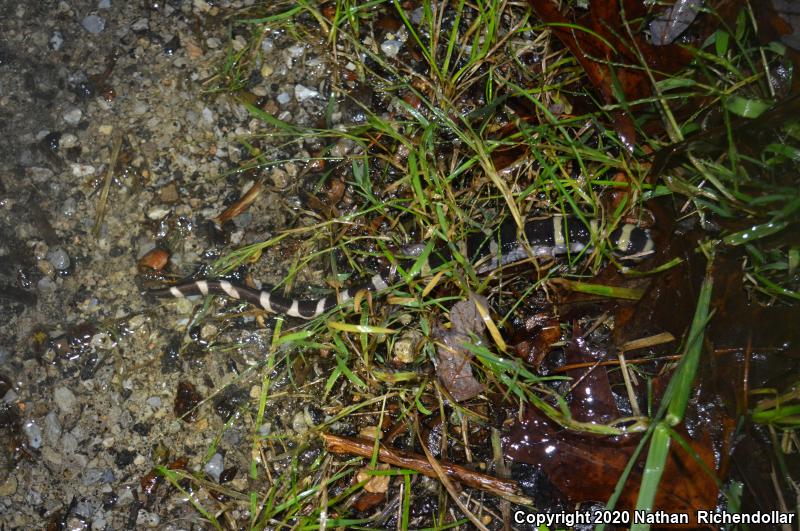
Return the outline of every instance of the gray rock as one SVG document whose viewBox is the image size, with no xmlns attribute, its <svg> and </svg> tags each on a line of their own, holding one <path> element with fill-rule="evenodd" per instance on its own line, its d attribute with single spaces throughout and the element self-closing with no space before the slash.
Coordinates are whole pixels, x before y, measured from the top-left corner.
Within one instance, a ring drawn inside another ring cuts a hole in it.
<svg viewBox="0 0 800 531">
<path fill-rule="evenodd" d="M 131 25 L 131 29 L 135 32 L 141 32 L 145 31 L 149 29 L 149 19 L 144 17 L 138 19 Z"/>
<path fill-rule="evenodd" d="M 68 124 L 72 126 L 76 126 L 80 123 L 82 116 L 82 110 L 78 108 L 73 108 L 63 114 L 62 119 Z"/>
<path fill-rule="evenodd" d="M 36 449 L 40 448 L 42 444 L 42 434 L 41 429 L 34 420 L 29 420 L 23 424 L 23 430 L 28 440 L 28 444 L 31 448 Z"/>
<path fill-rule="evenodd" d="M 47 260 L 52 264 L 54 268 L 61 271 L 65 270 L 69 268 L 71 263 L 69 256 L 63 249 L 59 248 L 55 248 L 50 250 L 47 254 Z"/>
<path fill-rule="evenodd" d="M 54 51 L 59 51 L 63 47 L 64 41 L 63 34 L 57 30 L 52 33 L 49 42 L 50 49 Z"/>
<path fill-rule="evenodd" d="M 44 418 L 44 434 L 46 439 L 50 445 L 55 445 L 55 444 L 61 436 L 62 428 L 57 412 L 51 410 Z"/>
<path fill-rule="evenodd" d="M 75 395 L 66 387 L 62 386 L 55 389 L 54 394 L 54 399 L 59 408 L 65 413 L 70 414 L 74 412 L 75 406 L 77 401 Z"/>
<path fill-rule="evenodd" d="M 205 472 L 214 479 L 217 483 L 224 468 L 224 463 L 223 456 L 219 453 L 215 453 L 207 463 L 205 464 L 204 469 Z"/>
<path fill-rule="evenodd" d="M 291 96 L 286 92 L 282 92 L 276 97 L 276 101 L 281 105 L 285 105 L 286 104 L 291 100 Z"/>
<path fill-rule="evenodd" d="M 83 19 L 81 23 L 82 27 L 87 31 L 92 34 L 98 34 L 104 30 L 106 22 L 103 18 L 95 14 L 90 14 Z"/>
</svg>

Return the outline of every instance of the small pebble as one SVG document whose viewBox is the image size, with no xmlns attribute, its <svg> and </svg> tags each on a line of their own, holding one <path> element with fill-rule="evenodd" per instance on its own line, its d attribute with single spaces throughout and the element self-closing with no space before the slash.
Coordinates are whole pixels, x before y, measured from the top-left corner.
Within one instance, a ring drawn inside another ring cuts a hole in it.
<svg viewBox="0 0 800 531">
<path fill-rule="evenodd" d="M 111 125 L 100 125 L 98 129 L 99 134 L 106 136 L 110 135 L 113 131 L 113 126 Z"/>
<path fill-rule="evenodd" d="M 6 497 L 14 495 L 17 491 L 18 485 L 18 480 L 13 476 L 9 476 L 4 482 L 0 484 L 0 497 Z"/>
<path fill-rule="evenodd" d="M 219 453 L 215 453 L 207 463 L 205 464 L 204 469 L 205 472 L 214 479 L 217 483 L 223 470 L 224 464 L 223 456 Z"/>
<path fill-rule="evenodd" d="M 77 126 L 79 124 L 82 117 L 82 110 L 78 108 L 74 108 L 64 113 L 63 120 L 68 124 L 73 126 Z"/>
<path fill-rule="evenodd" d="M 160 220 L 167 216 L 171 210 L 167 208 L 162 206 L 157 206 L 150 209 L 147 213 L 148 218 L 155 221 Z"/>
<path fill-rule="evenodd" d="M 110 9 L 111 7 L 111 0 L 100 0 L 99 4 L 98 5 L 98 9 Z"/>
<path fill-rule="evenodd" d="M 157 528 L 160 524 L 160 517 L 155 513 L 143 510 L 139 510 L 136 516 L 136 523 L 137 527 L 142 526 L 150 528 Z"/>
<path fill-rule="evenodd" d="M 105 26 L 105 19 L 95 14 L 92 14 L 87 16 L 82 20 L 81 24 L 83 28 L 87 31 L 92 34 L 98 34 L 104 30 Z"/>
<path fill-rule="evenodd" d="M 66 217 L 71 217 L 75 215 L 77 211 L 77 201 L 72 197 L 68 197 L 70 198 L 65 199 L 61 206 L 61 214 Z"/>
<path fill-rule="evenodd" d="M 103 479 L 104 471 L 101 469 L 94 468 L 90 468 L 84 471 L 82 479 L 82 483 L 87 486 L 95 484 L 99 482 Z"/>
<path fill-rule="evenodd" d="M 8 404 L 12 404 L 18 400 L 18 395 L 14 389 L 8 389 L 2 399 L 4 403 Z"/>
<path fill-rule="evenodd" d="M 146 403 L 154 409 L 156 409 L 160 408 L 162 404 L 162 399 L 158 396 L 150 396 L 146 401 Z"/>
<path fill-rule="evenodd" d="M 66 270 L 70 267 L 71 263 L 69 256 L 63 249 L 59 248 L 55 248 L 50 250 L 47 254 L 47 260 L 52 264 L 54 268 L 60 271 Z"/>
<path fill-rule="evenodd" d="M 207 340 L 211 339 L 219 333 L 219 329 L 214 325 L 209 323 L 204 325 L 201 329 L 200 335 L 202 339 Z"/>
<path fill-rule="evenodd" d="M 141 257 L 138 262 L 138 267 L 141 269 L 159 271 L 163 269 L 169 263 L 170 255 L 166 250 L 159 248 L 154 248 Z"/>
<path fill-rule="evenodd" d="M 319 96 L 319 92 L 315 90 L 308 88 L 301 84 L 297 84 L 295 87 L 295 99 L 300 102 L 304 101 L 311 98 L 315 98 Z"/>
<path fill-rule="evenodd" d="M 306 416 L 304 411 L 299 411 L 293 416 L 292 423 L 292 428 L 296 433 L 301 434 L 307 431 L 309 427 L 306 420 Z"/>
<path fill-rule="evenodd" d="M 64 39 L 62 33 L 56 30 L 51 35 L 49 42 L 50 49 L 54 51 L 58 51 L 62 48 L 64 43 Z"/>
<path fill-rule="evenodd" d="M 175 182 L 171 182 L 163 187 L 159 190 L 159 198 L 162 202 L 167 203 L 176 203 L 179 199 L 179 194 L 177 186 Z"/>
<path fill-rule="evenodd" d="M 62 386 L 55 389 L 54 394 L 54 400 L 63 413 L 69 414 L 73 412 L 77 401 L 75 395 L 66 387 Z"/>
<path fill-rule="evenodd" d="M 290 47 L 286 50 L 290 57 L 296 58 L 301 56 L 305 50 L 305 44 L 297 44 Z"/>
<path fill-rule="evenodd" d="M 108 350 L 112 349 L 116 345 L 111 335 L 105 332 L 101 332 L 92 336 L 90 343 L 92 347 L 97 349 L 104 350 Z"/>
<path fill-rule="evenodd" d="M 37 290 L 44 292 L 50 291 L 54 291 L 57 287 L 54 281 L 49 277 L 46 276 L 42 278 L 37 282 Z"/>
<path fill-rule="evenodd" d="M 62 428 L 58 415 L 53 409 L 44 417 L 44 436 L 51 446 L 55 446 L 55 444 L 61 436 Z"/>
<path fill-rule="evenodd" d="M 36 262 L 37 267 L 41 273 L 47 276 L 51 276 L 55 274 L 55 269 L 49 261 L 44 259 L 41 259 Z"/>
<path fill-rule="evenodd" d="M 276 98 L 276 100 L 279 104 L 284 105 L 288 103 L 291 99 L 291 96 L 286 92 L 281 92 Z"/>
<path fill-rule="evenodd" d="M 70 165 L 73 176 L 80 178 L 85 177 L 92 175 L 96 172 L 96 168 L 94 166 L 87 164 L 75 163 L 71 163 Z"/>
<path fill-rule="evenodd" d="M 142 17 L 137 20 L 131 24 L 131 29 L 135 32 L 143 32 L 149 29 L 149 22 L 148 18 Z"/>
<path fill-rule="evenodd" d="M 263 78 L 267 78 L 271 76 L 274 72 L 274 68 L 271 65 L 267 64 L 263 64 L 261 68 L 260 72 Z"/>
<path fill-rule="evenodd" d="M 25 422 L 23 426 L 23 431 L 27 437 L 29 446 L 34 449 L 38 449 L 42 444 L 42 434 L 41 430 L 34 420 L 30 420 Z"/>
<path fill-rule="evenodd" d="M 61 454 L 65 456 L 69 456 L 73 454 L 77 451 L 78 444 L 77 439 L 72 433 L 66 432 L 68 433 L 64 433 L 61 439 Z"/>
<path fill-rule="evenodd" d="M 59 149 L 69 149 L 75 147 L 78 143 L 78 139 L 76 135 L 70 133 L 66 133 L 61 136 L 59 143 Z"/>
<path fill-rule="evenodd" d="M 396 57 L 399 52 L 402 43 L 398 41 L 394 40 L 386 40 L 381 45 L 381 50 L 387 57 L 392 58 Z"/>
<path fill-rule="evenodd" d="M 146 317 L 142 314 L 137 314 L 128 321 L 128 329 L 132 331 L 140 328 L 144 325 L 146 321 Z"/>
<path fill-rule="evenodd" d="M 32 180 L 39 183 L 43 183 L 51 180 L 55 174 L 53 171 L 48 168 L 35 166 L 26 169 L 25 172 L 28 177 Z"/>
</svg>

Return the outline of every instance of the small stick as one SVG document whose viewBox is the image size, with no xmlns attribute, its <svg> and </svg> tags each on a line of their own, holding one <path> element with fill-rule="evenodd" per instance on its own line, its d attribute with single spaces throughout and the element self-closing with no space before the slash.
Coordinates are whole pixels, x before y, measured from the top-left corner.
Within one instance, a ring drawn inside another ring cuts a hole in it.
<svg viewBox="0 0 800 531">
<path fill-rule="evenodd" d="M 101 224 L 104 217 L 107 205 L 107 201 L 115 168 L 122 143 L 122 139 L 121 135 L 117 135 L 114 141 L 103 188 L 98 203 L 95 224 L 93 230 L 93 235 L 96 239 L 99 234 Z"/>
<path fill-rule="evenodd" d="M 444 461 L 439 461 L 439 465 L 444 473 L 450 478 L 458 481 L 467 486 L 488 492 L 522 505 L 533 505 L 533 500 L 521 494 L 516 482 L 497 478 L 476 472 L 464 467 Z M 396 466 L 410 469 L 432 478 L 438 478 L 438 474 L 425 456 L 405 451 L 394 449 L 381 445 L 379 449 L 378 461 Z M 374 441 L 364 439 L 346 438 L 324 433 L 322 435 L 329 453 L 356 455 L 369 458 L 373 455 Z"/>
</svg>

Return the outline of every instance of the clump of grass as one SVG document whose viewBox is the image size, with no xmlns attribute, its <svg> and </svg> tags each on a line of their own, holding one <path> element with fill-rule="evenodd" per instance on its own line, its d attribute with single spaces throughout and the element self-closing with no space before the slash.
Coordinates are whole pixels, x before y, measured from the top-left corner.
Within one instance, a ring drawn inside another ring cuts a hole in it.
<svg viewBox="0 0 800 531">
<path fill-rule="evenodd" d="M 745 13 L 736 28 L 719 30 L 697 53 L 694 68 L 656 83 L 653 100 L 638 103 L 663 120 L 669 136 L 650 136 L 640 130 L 648 150 L 692 136 L 704 115 L 717 111 L 722 114 L 723 154 L 712 158 L 690 147 L 683 165 L 670 167 L 662 182 L 647 182 L 650 159 L 643 148 L 628 157 L 620 140 L 601 121 L 614 106 L 579 115 L 569 114 L 563 92 L 574 90 L 575 64 L 565 52 L 553 52 L 547 34 L 538 31 L 524 6 L 496 0 L 474 6 L 463 1 L 436 4 L 423 2 L 418 12 L 406 13 L 398 3 L 381 0 L 363 3 L 341 0 L 320 7 L 307 2 L 274 4 L 237 22 L 250 37 L 246 47 L 229 53 L 220 70 L 216 90 L 235 93 L 253 117 L 264 122 L 265 134 L 244 140 L 253 154 L 250 167 L 273 165 L 258 143 L 291 142 L 307 136 L 356 145 L 346 159 L 337 159 L 329 150 L 318 158 L 349 168 L 348 183 L 359 201 L 341 216 L 284 231 L 273 238 L 232 251 L 213 265 L 216 274 L 225 274 L 289 240 L 306 240 L 305 253 L 290 266 L 283 286 L 291 287 L 299 272 L 313 261 L 327 258 L 333 274 L 328 284 L 342 284 L 336 253 L 356 272 L 377 261 L 397 263 L 394 250 L 421 238 L 428 243 L 425 251 L 463 239 L 470 233 L 495 226 L 497 217 L 508 216 L 520 223 L 530 212 L 547 212 L 603 221 L 591 256 L 575 257 L 571 264 L 574 274 L 596 272 L 607 254 L 606 235 L 626 217 L 639 217 L 643 200 L 667 196 L 685 216 L 712 226 L 712 219 L 727 222 L 715 236 L 721 245 L 746 249 L 745 277 L 756 291 L 769 297 L 797 299 L 798 247 L 780 240 L 797 222 L 798 191 L 775 174 L 797 162 L 797 148 L 771 143 L 755 157 L 738 149 L 732 124 L 736 116 L 751 116 L 771 98 L 770 67 L 780 56 L 780 49 L 751 47 L 752 31 Z M 369 519 L 348 519 L 348 497 L 360 491 L 364 482 L 341 486 L 362 465 L 359 459 L 335 465 L 330 457 L 321 456 L 309 465 L 298 463 L 299 453 L 310 445 L 314 433 L 341 419 L 384 417 L 387 402 L 401 408 L 400 422 L 445 411 L 442 398 L 416 369 L 435 355 L 431 342 L 424 343 L 413 369 L 393 377 L 376 368 L 375 360 L 387 362 L 391 337 L 413 330 L 428 339 L 453 300 L 465 298 L 472 292 L 503 292 L 476 275 L 468 260 L 454 249 L 454 260 L 429 281 L 407 272 L 391 292 L 395 310 L 373 311 L 367 301 L 338 309 L 299 330 L 284 331 L 284 320 L 276 319 L 253 430 L 252 454 L 256 456 L 270 445 L 282 445 L 290 465 L 263 490 L 253 490 L 248 496 L 253 530 L 276 526 L 379 526 Z M 709 315 L 710 277 L 703 284 L 683 355 L 656 416 L 634 418 L 628 426 L 580 423 L 571 418 L 565 399 L 553 391 L 550 382 L 509 357 L 502 343 L 471 346 L 483 380 L 503 396 L 534 405 L 568 429 L 607 435 L 645 431 L 639 451 L 649 452 L 637 508 L 652 508 L 662 467 L 691 393 Z M 323 32 L 333 58 L 333 92 L 344 99 L 353 83 L 380 88 L 386 109 L 380 113 L 365 107 L 363 124 L 306 129 L 280 121 L 242 95 L 253 70 L 262 65 L 261 37 L 279 29 L 293 36 Z M 329 370 L 322 386 L 326 399 L 355 392 L 363 401 L 336 409 L 333 419 L 313 428 L 307 437 L 259 434 L 270 402 L 275 356 L 280 351 L 298 359 L 326 353 Z M 641 291 L 557 278 L 558 270 L 550 269 L 527 291 L 559 283 L 599 296 L 637 300 Z M 395 34 L 405 35 L 403 61 L 386 57 L 377 41 L 376 18 L 385 11 L 399 20 Z M 498 169 L 494 157 L 503 150 L 520 148 L 528 154 L 507 168 Z M 401 521 L 408 526 L 411 481 L 407 471 L 397 471 L 404 476 Z M 539 120 L 528 123 L 508 105 L 512 101 L 526 101 Z M 536 73 L 523 67 L 520 56 L 533 53 L 547 59 Z M 757 411 L 760 420 L 793 418 L 793 409 Z M 254 457 L 250 469 L 251 480 L 264 479 L 264 464 Z M 626 191 L 623 200 L 613 205 L 603 197 L 610 189 Z M 374 219 L 393 229 L 389 234 L 367 228 Z M 689 113 L 679 102 L 690 99 L 704 103 Z M 434 520 L 444 525 L 448 508 L 444 500 Z M 330 170 L 319 175 L 317 187 L 334 176 Z M 733 223 L 744 216 L 753 220 L 746 229 Z M 355 82 L 340 75 L 348 62 Z M 652 269 L 654 273 L 675 265 L 673 261 Z M 446 295 L 434 299 L 433 283 Z M 628 474 L 621 477 L 612 507 Z M 508 136 L 501 125 L 515 124 Z"/>
</svg>

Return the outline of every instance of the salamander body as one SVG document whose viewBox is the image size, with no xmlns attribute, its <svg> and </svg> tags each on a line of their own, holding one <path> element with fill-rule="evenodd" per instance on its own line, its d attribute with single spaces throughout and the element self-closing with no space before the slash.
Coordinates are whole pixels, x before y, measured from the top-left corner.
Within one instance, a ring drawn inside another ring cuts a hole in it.
<svg viewBox="0 0 800 531">
<path fill-rule="evenodd" d="M 524 242 L 513 220 L 507 220 L 494 231 L 475 234 L 455 246 L 459 253 L 468 259 L 478 273 L 486 273 L 508 264 L 524 259 L 531 253 L 535 257 L 560 255 L 583 252 L 590 245 L 592 232 L 596 230 L 595 222 L 591 220 L 588 226 L 578 219 L 558 215 L 547 218 L 527 221 L 524 226 Z M 180 298 L 198 295 L 215 294 L 249 302 L 266 311 L 306 319 L 313 319 L 353 297 L 361 290 L 376 292 L 384 291 L 395 282 L 397 275 L 396 267 L 388 267 L 371 277 L 369 281 L 339 291 L 338 295 L 330 295 L 316 300 L 304 300 L 287 297 L 278 292 L 267 289 L 255 289 L 222 280 L 195 280 L 151 291 L 151 295 Z M 633 224 L 622 224 L 609 235 L 609 240 L 613 247 L 613 253 L 622 260 L 633 261 L 646 257 L 654 251 L 654 244 L 648 230 Z M 426 275 L 452 259 L 452 248 L 442 247 L 431 252 L 419 270 L 422 275 Z M 401 263 L 400 267 L 408 270 L 417 260 L 411 259 Z"/>
</svg>

